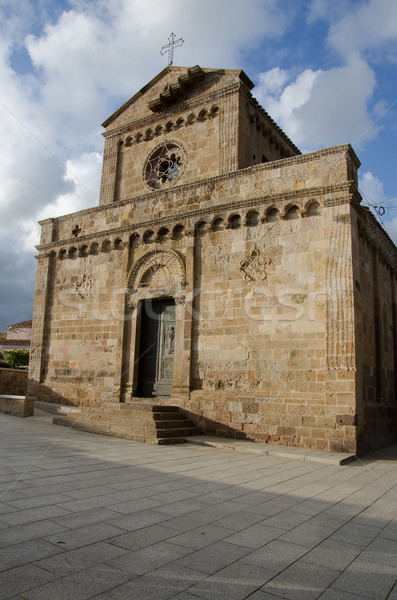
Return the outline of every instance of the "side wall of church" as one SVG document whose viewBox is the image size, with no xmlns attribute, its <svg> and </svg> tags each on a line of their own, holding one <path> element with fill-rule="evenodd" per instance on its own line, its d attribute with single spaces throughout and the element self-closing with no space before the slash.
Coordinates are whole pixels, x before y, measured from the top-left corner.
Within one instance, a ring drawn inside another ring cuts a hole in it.
<svg viewBox="0 0 397 600">
<path fill-rule="evenodd" d="M 239 102 L 240 106 L 239 113 L 239 168 L 245 168 L 252 165 L 263 163 L 280 159 L 298 154 L 298 150 L 286 137 L 250 94 L 243 90 L 240 92 Z"/>
<path fill-rule="evenodd" d="M 357 420 L 359 449 L 364 453 L 378 448 L 395 440 L 397 429 L 397 352 L 396 275 L 393 266 L 394 249 L 385 244 L 386 238 L 373 216 L 361 208 L 358 212 L 352 210 L 353 239 L 355 312 L 357 359 L 357 387 L 358 405 Z"/>
</svg>

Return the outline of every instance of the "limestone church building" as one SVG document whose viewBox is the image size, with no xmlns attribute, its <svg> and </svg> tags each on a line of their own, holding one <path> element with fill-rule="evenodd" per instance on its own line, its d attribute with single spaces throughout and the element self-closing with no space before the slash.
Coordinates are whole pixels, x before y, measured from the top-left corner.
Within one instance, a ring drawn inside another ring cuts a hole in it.
<svg viewBox="0 0 397 600">
<path fill-rule="evenodd" d="M 160 443 L 183 440 L 189 432 L 204 432 L 296 446 L 363 453 L 396 440 L 397 417 L 396 384 L 397 365 L 396 248 L 369 211 L 362 205 L 357 186 L 358 158 L 349 143 L 303 155 L 251 95 L 252 83 L 243 70 L 167 67 L 104 122 L 105 144 L 99 206 L 41 222 L 28 395 L 40 400 L 83 407 L 76 425 L 89 430 Z"/>
</svg>

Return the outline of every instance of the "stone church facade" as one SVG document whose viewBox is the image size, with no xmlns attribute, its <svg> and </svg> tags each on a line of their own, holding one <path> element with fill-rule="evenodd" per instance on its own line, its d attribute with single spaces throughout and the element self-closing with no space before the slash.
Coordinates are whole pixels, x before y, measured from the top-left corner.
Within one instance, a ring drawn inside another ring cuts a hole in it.
<svg viewBox="0 0 397 600">
<path fill-rule="evenodd" d="M 29 381 L 29 396 L 42 400 L 86 407 L 114 404 L 132 405 L 143 400 L 166 406 L 177 406 L 187 412 L 203 430 L 263 441 L 321 449 L 365 452 L 395 440 L 397 423 L 396 380 L 397 368 L 396 247 L 366 208 L 362 207 L 357 185 L 358 158 L 349 144 L 302 154 L 251 95 L 252 83 L 242 71 L 195 68 L 168 67 L 105 121 L 105 145 L 99 206 L 41 222 Z"/>
</svg>

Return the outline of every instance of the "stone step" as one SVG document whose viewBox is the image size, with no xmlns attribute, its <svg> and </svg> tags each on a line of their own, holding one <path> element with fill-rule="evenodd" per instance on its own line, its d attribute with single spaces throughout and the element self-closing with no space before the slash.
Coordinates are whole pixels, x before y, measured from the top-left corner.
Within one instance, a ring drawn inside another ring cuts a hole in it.
<svg viewBox="0 0 397 600">
<path fill-rule="evenodd" d="M 179 437 L 176 435 L 173 437 L 156 437 L 149 433 L 146 435 L 144 431 L 134 432 L 127 429 L 125 432 L 124 428 L 114 428 L 109 424 L 103 424 L 93 423 L 89 421 L 78 421 L 64 417 L 57 417 L 53 419 L 54 424 L 70 427 L 82 431 L 121 438 L 156 445 L 165 445 L 185 442 L 186 435 Z"/>
<path fill-rule="evenodd" d="M 83 408 L 81 412 L 86 413 L 88 412 L 93 413 L 100 411 L 106 413 L 123 413 L 127 414 L 140 412 L 149 413 L 156 413 L 161 414 L 173 412 L 180 414 L 180 410 L 179 407 L 170 405 L 164 406 L 156 404 L 152 402 L 151 404 L 133 403 L 118 403 L 106 402 L 99 405 L 93 405 L 86 408 Z"/>
<path fill-rule="evenodd" d="M 127 427 L 131 429 L 138 428 L 154 431 L 160 429 L 173 429 L 177 428 L 198 429 L 192 421 L 186 419 L 168 420 L 161 419 L 157 420 L 144 419 L 140 419 L 135 416 L 126 418 L 117 416 L 101 415 L 79 415 L 78 419 L 74 417 L 67 417 L 72 424 L 75 421 L 83 422 L 102 423 L 110 423 L 114 425 Z"/>
<path fill-rule="evenodd" d="M 183 412 L 159 412 L 139 411 L 109 410 L 102 410 L 98 408 L 98 409 L 84 411 L 78 416 L 84 419 L 87 417 L 102 416 L 105 418 L 123 418 L 127 419 L 152 420 L 173 420 L 177 421 L 185 419 Z"/>
<path fill-rule="evenodd" d="M 151 396 L 153 397 L 132 397 L 124 401 L 125 404 L 138 404 L 153 405 L 155 404 L 165 406 L 170 406 L 167 403 L 168 400 L 165 397 L 163 401 L 161 399 Z"/>
<path fill-rule="evenodd" d="M 87 420 L 100 421 L 111 420 L 115 422 L 127 422 L 131 423 L 138 422 L 142 423 L 146 422 L 148 423 L 159 422 L 164 423 L 164 427 L 171 426 L 174 422 L 176 427 L 182 422 L 188 421 L 182 412 L 153 413 L 143 412 L 105 411 L 107 410 L 102 411 L 99 409 L 97 410 L 84 411 L 81 413 L 72 416 L 77 420 Z M 189 420 L 189 426 L 193 426 L 192 422 Z"/>
<path fill-rule="evenodd" d="M 175 406 L 165 406 L 154 404 L 152 398 L 152 404 L 131 403 L 129 404 L 108 402 L 83 409 L 81 413 L 71 416 L 60 416 L 53 419 L 54 424 L 70 427 L 89 432 L 102 434 L 154 444 L 179 443 L 184 441 L 186 437 L 200 435 L 201 431 L 194 423 L 186 417 L 182 410 Z"/>
<path fill-rule="evenodd" d="M 155 398 L 151 398 L 151 402 L 104 402 L 99 406 L 106 409 L 111 408 L 115 410 L 124 410 L 135 411 L 137 410 L 145 412 L 177 412 L 180 408 L 177 406 L 173 406 L 169 404 L 165 405 L 156 403 Z M 94 405 L 89 408 L 94 408 Z M 140 397 L 139 400 L 143 400 Z"/>
</svg>

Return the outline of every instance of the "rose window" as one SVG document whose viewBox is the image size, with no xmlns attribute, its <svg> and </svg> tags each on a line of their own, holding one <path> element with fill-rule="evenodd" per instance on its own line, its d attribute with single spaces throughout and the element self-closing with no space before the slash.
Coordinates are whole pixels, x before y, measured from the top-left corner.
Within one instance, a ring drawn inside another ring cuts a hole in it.
<svg viewBox="0 0 397 600">
<path fill-rule="evenodd" d="M 170 141 L 159 145 L 153 150 L 147 159 L 144 168 L 144 181 L 149 188 L 156 190 L 165 188 L 178 182 L 185 170 L 186 166 L 186 153 L 180 144 Z"/>
</svg>

